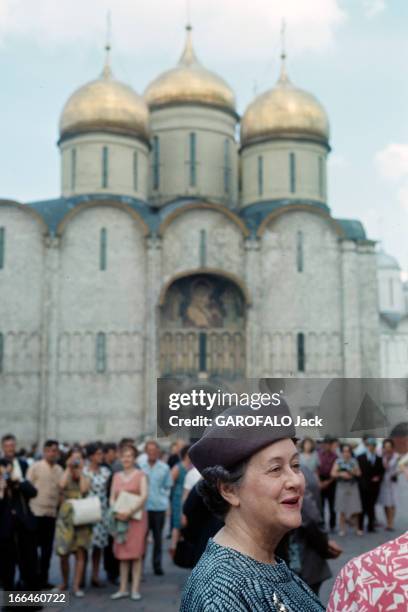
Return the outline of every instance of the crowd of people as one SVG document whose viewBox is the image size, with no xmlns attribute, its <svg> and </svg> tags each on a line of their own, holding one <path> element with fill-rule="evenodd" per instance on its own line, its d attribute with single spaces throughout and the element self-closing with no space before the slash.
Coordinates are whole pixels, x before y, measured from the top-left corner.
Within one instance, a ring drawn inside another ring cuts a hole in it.
<svg viewBox="0 0 408 612">
<path fill-rule="evenodd" d="M 397 501 L 396 491 L 397 487 L 399 454 L 396 452 L 393 440 L 388 438 L 379 442 L 371 436 L 364 436 L 359 444 L 341 443 L 337 438 L 326 436 L 318 445 L 310 438 L 305 438 L 301 443 L 300 459 L 302 464 L 314 472 L 319 480 L 323 507 L 328 505 L 329 527 L 332 532 L 338 527 L 340 536 L 346 535 L 347 524 L 354 527 L 356 535 L 363 536 L 366 520 L 367 532 L 374 532 L 379 524 L 375 516 L 375 504 L 381 505 L 384 510 L 387 531 L 393 532 Z"/>
<path fill-rule="evenodd" d="M 41 450 L 18 451 L 15 435 L 9 434 L 2 437 L 0 468 L 0 582 L 7 592 L 17 588 L 63 591 L 71 589 L 75 597 L 84 597 L 88 585 L 96 589 L 102 587 L 101 570 L 103 564 L 107 579 L 119 588 L 111 596 L 113 600 L 129 597 L 136 601 L 141 599 L 140 586 L 148 540 L 152 541 L 152 568 L 155 575 L 163 575 L 163 536 L 170 538 L 169 553 L 177 565 L 193 569 L 206 549 L 209 540 L 225 527 L 223 512 L 204 490 L 202 476 L 190 459 L 190 446 L 183 440 L 175 441 L 167 453 L 162 450 L 156 440 L 150 440 L 137 447 L 133 439 L 123 439 L 118 443 L 61 444 L 56 440 L 47 440 Z M 318 443 L 308 437 L 298 443 L 299 465 L 306 482 L 302 510 L 302 524 L 288 531 L 276 547 L 277 554 L 317 595 L 323 581 L 332 576 L 326 559 L 339 557 L 342 547 L 330 537 L 325 526 L 325 507 L 327 503 L 328 529 L 343 538 L 349 525 L 359 537 L 380 527 L 380 518 L 375 515 L 376 502 L 383 506 L 386 531 L 393 531 L 397 504 L 395 491 L 399 472 L 399 457 L 390 438 L 380 442 L 366 435 L 356 447 L 328 436 Z M 59 556 L 61 581 L 56 585 L 50 583 L 49 574 L 51 559 L 54 552 Z M 81 514 L 89 512 L 89 507 L 75 505 L 78 500 L 94 500 L 98 499 L 96 515 L 81 520 Z M 74 574 L 70 584 L 70 557 L 74 557 Z M 217 472 L 216 488 L 224 475 Z"/>
<path fill-rule="evenodd" d="M 154 575 L 163 575 L 162 558 L 162 545 L 166 516 L 170 513 L 170 554 L 174 555 L 181 527 L 183 502 L 199 477 L 198 472 L 193 469 L 188 457 L 188 446 L 180 441 L 173 444 L 170 453 L 164 453 L 156 440 L 149 440 L 138 449 L 131 438 L 122 439 L 119 444 L 95 442 L 84 445 L 60 443 L 56 440 L 47 440 L 39 454 L 35 448 L 28 454 L 24 449 L 17 451 L 17 440 L 13 434 L 3 435 L 0 463 L 0 547 L 2 551 L 0 562 L 0 581 L 5 590 L 12 591 L 17 585 L 32 590 L 40 589 L 64 591 L 70 588 L 70 557 L 74 556 L 74 571 L 72 581 L 72 592 L 77 597 L 84 597 L 86 569 L 90 565 L 90 586 L 96 588 L 102 587 L 101 574 L 102 561 L 108 580 L 120 588 L 111 597 L 116 600 L 127 596 L 139 601 L 142 569 L 149 532 L 153 543 L 152 558 Z M 99 514 L 87 523 L 82 520 L 75 521 L 75 501 L 97 497 Z M 61 582 L 57 586 L 49 582 L 50 565 L 53 552 L 58 555 L 60 562 Z M 131 506 L 125 510 L 116 510 L 115 504 L 123 492 L 130 494 Z M 130 592 L 128 586 L 129 576 L 131 580 Z"/>
</svg>

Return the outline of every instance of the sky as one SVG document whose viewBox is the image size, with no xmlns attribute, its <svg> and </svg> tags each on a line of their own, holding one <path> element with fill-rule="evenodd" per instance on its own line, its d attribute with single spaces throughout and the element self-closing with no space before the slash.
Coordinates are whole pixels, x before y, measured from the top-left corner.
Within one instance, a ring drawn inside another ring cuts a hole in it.
<svg viewBox="0 0 408 612">
<path fill-rule="evenodd" d="M 370 239 L 379 241 L 380 246 L 399 260 L 404 276 L 408 280 L 408 6 L 406 0 L 228 0 L 0 0 L 0 197 L 26 202 L 56 197 L 60 194 L 59 178 L 58 120 L 65 101 L 76 88 L 98 76 L 103 66 L 107 13 L 111 14 L 112 65 L 115 77 L 131 85 L 141 94 L 152 79 L 177 62 L 184 43 L 184 28 L 189 14 L 193 25 L 194 47 L 201 62 L 224 77 L 236 92 L 240 114 L 255 95 L 273 86 L 278 76 L 281 22 L 285 20 L 289 76 L 295 84 L 315 94 L 327 110 L 331 125 L 331 151 L 329 165 L 329 205 L 334 217 L 360 218 Z"/>
</svg>

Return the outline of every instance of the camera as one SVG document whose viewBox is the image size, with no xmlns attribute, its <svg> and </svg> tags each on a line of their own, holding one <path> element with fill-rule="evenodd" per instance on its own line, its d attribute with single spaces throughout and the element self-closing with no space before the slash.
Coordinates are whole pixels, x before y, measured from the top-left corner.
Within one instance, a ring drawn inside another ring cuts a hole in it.
<svg viewBox="0 0 408 612">
<path fill-rule="evenodd" d="M 0 462 L 0 473 L 4 481 L 8 481 L 11 480 L 11 474 L 12 462 L 9 460 L 1 457 Z"/>
</svg>

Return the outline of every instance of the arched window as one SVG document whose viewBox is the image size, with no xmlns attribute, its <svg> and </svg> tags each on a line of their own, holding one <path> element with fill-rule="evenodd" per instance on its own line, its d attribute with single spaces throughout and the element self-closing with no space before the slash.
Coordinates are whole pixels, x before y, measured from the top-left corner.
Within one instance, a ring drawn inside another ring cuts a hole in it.
<svg viewBox="0 0 408 612">
<path fill-rule="evenodd" d="M 304 333 L 301 332 L 297 334 L 297 370 L 300 372 L 305 372 L 305 338 Z"/>
<path fill-rule="evenodd" d="M 106 342 L 106 334 L 102 332 L 99 332 L 96 337 L 96 371 L 99 373 L 105 373 L 107 368 Z"/>
<path fill-rule="evenodd" d="M 4 368 L 4 337 L 3 333 L 0 333 L 0 373 L 2 373 Z"/>
<path fill-rule="evenodd" d="M 263 156 L 258 156 L 258 161 L 257 159 L 258 164 L 257 169 L 258 194 L 260 196 L 264 195 L 263 194 L 264 173 L 263 170 Z"/>
<path fill-rule="evenodd" d="M 76 148 L 72 148 L 74 149 L 71 149 L 71 190 L 74 190 L 76 186 L 76 175 L 77 157 L 77 153 Z"/>
<path fill-rule="evenodd" d="M 4 227 L 0 227 L 0 269 L 4 269 L 5 257 L 5 229 Z"/>
<path fill-rule="evenodd" d="M 107 232 L 106 228 L 102 228 L 100 231 L 100 270 L 103 271 L 107 269 Z"/>
<path fill-rule="evenodd" d="M 304 266 L 304 260 L 303 245 L 304 241 L 303 238 L 303 234 L 302 230 L 297 232 L 296 243 L 296 251 L 297 271 L 299 272 L 303 272 Z"/>
<path fill-rule="evenodd" d="M 206 372 L 207 370 L 207 334 L 203 332 L 199 332 L 199 372 Z"/>
<path fill-rule="evenodd" d="M 225 139 L 224 144 L 224 193 L 229 195 L 231 188 L 231 164 L 230 145 L 230 141 L 227 139 Z"/>
<path fill-rule="evenodd" d="M 318 159 L 318 178 L 319 196 L 323 199 L 325 195 L 324 174 L 324 162 L 323 157 L 319 156 Z"/>
<path fill-rule="evenodd" d="M 153 173 L 153 189 L 159 189 L 160 181 L 160 142 L 158 136 L 153 136 L 153 165 L 152 169 Z"/>
<path fill-rule="evenodd" d="M 393 280 L 391 277 L 388 282 L 389 286 L 389 302 L 391 307 L 394 307 L 394 285 Z"/>
<path fill-rule="evenodd" d="M 296 190 L 296 160 L 295 153 L 291 152 L 289 154 L 289 166 L 290 188 L 290 192 L 295 194 Z"/>
<path fill-rule="evenodd" d="M 138 152 L 135 150 L 133 153 L 133 187 L 134 191 L 138 191 Z"/>
<path fill-rule="evenodd" d="M 201 268 L 206 266 L 207 255 L 206 250 L 207 252 L 206 235 L 206 231 L 207 230 L 204 229 L 200 230 L 199 256 L 200 264 Z"/>
<path fill-rule="evenodd" d="M 197 182 L 197 158 L 196 154 L 197 142 L 196 133 L 192 132 L 189 135 L 189 183 L 190 187 L 195 187 Z"/>
<path fill-rule="evenodd" d="M 109 162 L 109 151 L 107 146 L 104 146 L 102 150 L 102 188 L 107 188 L 108 186 Z"/>
</svg>

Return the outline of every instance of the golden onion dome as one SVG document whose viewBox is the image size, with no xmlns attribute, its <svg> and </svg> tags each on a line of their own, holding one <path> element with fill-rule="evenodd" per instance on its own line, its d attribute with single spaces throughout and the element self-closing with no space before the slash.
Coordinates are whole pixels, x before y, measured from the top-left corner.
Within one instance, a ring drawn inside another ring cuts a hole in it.
<svg viewBox="0 0 408 612">
<path fill-rule="evenodd" d="M 185 47 L 177 66 L 165 72 L 155 79 L 146 89 L 144 96 L 150 108 L 154 109 L 163 106 L 184 103 L 196 103 L 232 111 L 235 115 L 235 96 L 232 90 L 226 82 L 216 74 L 208 70 L 198 61 L 192 45 L 191 26 L 186 26 L 187 34 Z"/>
<path fill-rule="evenodd" d="M 109 47 L 107 47 L 107 58 L 101 77 L 86 84 L 75 91 L 66 102 L 61 115 L 59 125 L 60 140 L 68 137 L 90 132 L 107 132 L 133 136 L 149 141 L 149 111 L 144 99 L 140 96 L 129 86 L 114 79 L 109 63 Z"/>
<path fill-rule="evenodd" d="M 249 104 L 242 118 L 241 125 L 241 141 L 243 145 L 261 141 L 271 138 L 306 138 L 313 139 L 328 145 L 330 133 L 329 121 L 326 111 L 317 99 L 312 94 L 294 86 L 289 79 L 285 67 L 285 55 L 282 55 L 282 67 L 280 77 L 276 85 L 271 89 L 255 98 L 253 102 Z"/>
</svg>

